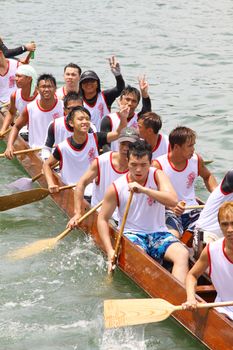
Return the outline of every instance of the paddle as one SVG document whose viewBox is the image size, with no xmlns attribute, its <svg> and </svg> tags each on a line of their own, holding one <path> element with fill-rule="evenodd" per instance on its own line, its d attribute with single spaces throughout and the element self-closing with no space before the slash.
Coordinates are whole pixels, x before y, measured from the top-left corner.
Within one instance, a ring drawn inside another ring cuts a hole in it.
<svg viewBox="0 0 233 350">
<path fill-rule="evenodd" d="M 32 148 L 16 151 L 13 152 L 14 155 L 26 154 L 27 153 L 39 151 L 42 149 L 38 147 L 39 148 Z M 0 155 L 0 158 L 4 158 L 5 156 L 4 152 L 3 154 L 2 152 Z"/>
<path fill-rule="evenodd" d="M 22 259 L 39 253 L 45 250 L 49 249 L 53 249 L 59 240 L 63 239 L 64 237 L 68 235 L 68 233 L 72 231 L 72 229 L 68 228 L 67 227 L 64 231 L 57 236 L 53 238 L 49 238 L 37 241 L 29 245 L 19 249 L 14 252 L 7 254 L 8 258 L 16 260 L 18 259 Z M 90 215 L 97 209 L 102 205 L 103 201 L 102 201 L 92 208 L 86 213 L 78 220 L 78 224 L 79 224 Z"/>
<path fill-rule="evenodd" d="M 175 311 L 184 310 L 183 306 L 181 305 L 176 306 L 170 303 L 163 299 L 146 299 L 129 299 L 107 300 L 104 301 L 104 310 L 105 328 L 114 328 L 147 323 L 156 322 L 162 321 L 166 319 Z M 233 305 L 233 300 L 228 302 L 204 303 L 197 304 L 197 308 L 209 308 L 223 306 L 228 306 Z"/>
<path fill-rule="evenodd" d="M 203 161 L 205 165 L 207 165 L 213 163 L 213 160 L 205 160 Z"/>
<path fill-rule="evenodd" d="M 117 261 L 119 252 L 121 239 L 123 234 L 124 228 L 127 218 L 129 210 L 133 195 L 133 191 L 130 191 L 129 197 L 127 202 L 121 225 L 117 238 L 114 250 L 114 255 L 112 261 L 112 270 L 109 274 L 110 277 L 112 277 L 113 272 L 116 266 Z"/>
<path fill-rule="evenodd" d="M 185 206 L 185 210 L 192 209 L 203 209 L 204 207 L 204 205 L 191 205 L 189 206 Z"/>
<path fill-rule="evenodd" d="M 21 190 L 19 191 L 24 191 L 32 189 L 32 184 L 43 175 L 45 174 L 41 171 L 40 173 L 31 178 L 25 178 L 27 177 L 20 178 L 11 183 L 5 186 L 12 189 Z M 58 164 L 59 166 L 59 162 L 58 162 L 52 166 L 51 165 L 51 169 L 54 169 Z"/>
<path fill-rule="evenodd" d="M 50 193 L 49 189 L 43 188 L 38 188 L 30 190 L 21 192 L 14 193 L 9 195 L 1 196 L 0 199 L 0 211 L 4 211 L 31 203 L 41 200 L 48 196 Z M 71 185 L 70 185 L 59 187 L 59 191 L 60 191 L 72 188 L 76 186 L 75 184 Z"/>
<path fill-rule="evenodd" d="M 10 127 L 7 129 L 2 133 L 1 133 L 0 137 L 3 137 L 10 132 L 12 128 Z"/>
</svg>

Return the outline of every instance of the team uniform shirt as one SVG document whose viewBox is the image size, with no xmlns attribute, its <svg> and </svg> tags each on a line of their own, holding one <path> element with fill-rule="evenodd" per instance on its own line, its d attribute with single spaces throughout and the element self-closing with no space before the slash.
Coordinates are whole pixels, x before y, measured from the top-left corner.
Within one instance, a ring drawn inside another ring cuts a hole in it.
<svg viewBox="0 0 233 350">
<path fill-rule="evenodd" d="M 39 94 L 36 94 L 34 97 L 27 100 L 22 97 L 22 88 L 18 89 L 12 94 L 13 100 L 14 98 L 15 107 L 19 113 L 20 114 L 22 113 L 25 108 L 29 103 L 34 101 L 35 100 L 39 98 Z"/>
<path fill-rule="evenodd" d="M 187 205 L 196 205 L 198 204 L 195 198 L 195 193 L 194 186 L 197 178 L 199 174 L 199 156 L 196 154 L 193 155 L 191 159 L 187 160 L 185 168 L 181 171 L 174 168 L 169 159 L 168 154 L 164 154 L 156 159 L 159 164 L 161 168 L 169 178 L 176 192 L 178 197 L 178 201 L 185 201 Z"/>
<path fill-rule="evenodd" d="M 158 157 L 167 153 L 168 153 L 169 149 L 169 143 L 168 136 L 163 134 L 159 134 L 158 137 L 158 141 L 156 145 L 152 150 L 152 160 L 156 160 Z"/>
<path fill-rule="evenodd" d="M 57 99 L 54 105 L 50 110 L 45 110 L 41 108 L 39 104 L 39 100 L 35 100 L 27 105 L 26 109 L 25 109 L 28 116 L 29 143 L 30 147 L 42 147 L 45 143 L 47 132 L 48 127 L 51 121 L 62 116 L 63 114 L 63 102 Z"/>
<path fill-rule="evenodd" d="M 109 118 L 111 125 L 111 131 L 116 131 L 120 123 L 120 116 L 118 112 L 114 113 L 112 113 L 107 116 Z M 136 129 L 138 129 L 137 118 L 138 120 L 138 115 L 139 114 L 135 113 L 134 114 L 130 120 L 128 120 L 127 125 L 129 127 L 133 127 Z M 118 151 L 119 149 L 119 144 L 117 140 L 112 142 L 111 143 L 111 150 L 114 151 Z"/>
<path fill-rule="evenodd" d="M 17 87 L 15 81 L 15 76 L 19 63 L 17 60 L 12 59 L 8 59 L 7 61 L 8 67 L 6 73 L 3 75 L 0 74 L 0 101 L 4 103 L 4 102 L 8 102 L 10 99 L 11 94 L 15 91 L 16 91 Z"/>
<path fill-rule="evenodd" d="M 77 183 L 80 178 L 87 170 L 91 163 L 98 155 L 98 144 L 96 134 L 87 134 L 86 140 L 83 145 L 81 149 L 76 149 L 71 143 L 69 138 L 58 144 L 57 149 L 60 155 L 60 170 L 62 181 L 66 184 L 73 184 Z M 92 192 L 92 183 L 86 187 L 85 195 L 91 196 Z"/>
<path fill-rule="evenodd" d="M 217 292 L 217 295 L 215 301 L 218 302 L 229 301 L 233 300 L 233 262 L 229 259 L 224 250 L 225 246 L 225 237 L 214 242 L 210 243 L 207 247 L 209 262 L 209 274 L 215 288 Z M 233 319 L 233 306 L 229 306 L 225 307 L 220 307 L 216 308 L 218 312 L 227 314 L 229 318 Z"/>
<path fill-rule="evenodd" d="M 84 99 L 83 102 L 83 106 L 90 112 L 91 116 L 91 121 L 95 126 L 97 131 L 100 131 L 100 127 L 102 118 L 110 112 L 108 107 L 107 106 L 103 93 L 99 92 L 98 95 L 96 102 L 94 105 L 94 106 L 89 105 Z"/>
<path fill-rule="evenodd" d="M 60 143 L 69 137 L 73 135 L 73 128 L 69 128 L 69 126 L 66 122 L 66 117 L 63 116 L 63 117 L 58 118 L 53 121 L 54 139 L 54 144 L 56 145 Z"/>
<path fill-rule="evenodd" d="M 110 151 L 103 154 L 96 158 L 97 162 L 98 170 L 98 177 L 93 182 L 93 188 L 91 204 L 94 206 L 98 204 L 104 197 L 107 188 L 116 180 L 121 176 L 126 173 L 128 172 L 128 170 L 121 172 L 115 169 L 112 159 L 113 159 L 113 152 Z M 113 218 L 117 220 L 118 220 L 118 218 L 116 212 L 114 212 Z"/>
<path fill-rule="evenodd" d="M 56 90 L 56 94 L 57 98 L 63 100 L 66 94 L 65 93 L 65 87 L 63 86 L 61 87 Z"/>
<path fill-rule="evenodd" d="M 203 210 L 202 211 L 196 223 L 196 228 L 199 229 L 212 233 L 216 236 L 213 238 L 222 238 L 223 236 L 222 232 L 219 225 L 218 218 L 218 212 L 219 208 L 224 202 L 229 201 L 233 201 L 233 192 L 231 193 L 227 193 L 222 190 L 222 182 L 210 195 L 208 198 Z"/>
<path fill-rule="evenodd" d="M 135 193 L 132 200 L 125 225 L 124 232 L 136 233 L 142 233 L 149 234 L 155 232 L 167 232 L 167 228 L 165 224 L 165 206 L 161 204 L 154 199 L 142 193 Z M 119 227 L 120 227 L 126 206 L 127 201 L 129 197 L 129 193 L 128 186 L 129 182 L 128 173 L 127 173 L 116 180 L 113 184 L 115 188 L 118 206 Z M 155 190 L 159 190 L 155 178 L 157 169 L 150 167 L 147 178 L 144 186 Z"/>
</svg>

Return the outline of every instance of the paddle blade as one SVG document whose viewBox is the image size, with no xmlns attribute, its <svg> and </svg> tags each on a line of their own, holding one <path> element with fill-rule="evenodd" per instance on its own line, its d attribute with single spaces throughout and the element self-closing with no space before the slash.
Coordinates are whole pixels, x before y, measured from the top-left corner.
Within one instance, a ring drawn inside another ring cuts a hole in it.
<svg viewBox="0 0 233 350">
<path fill-rule="evenodd" d="M 21 178 L 5 186 L 8 188 L 20 191 L 24 191 L 32 189 L 32 183 L 33 185 L 32 179 L 28 178 L 24 177 L 26 178 Z"/>
<path fill-rule="evenodd" d="M 105 328 L 114 328 L 135 325 L 162 321 L 169 317 L 171 313 L 175 310 L 175 306 L 174 306 L 165 300 L 161 299 L 122 299 L 117 300 L 104 300 L 104 312 Z"/>
<path fill-rule="evenodd" d="M 10 195 L 1 196 L 0 199 L 0 211 L 4 211 L 31 203 L 37 201 L 41 200 L 49 195 L 49 190 L 41 188 L 37 188 L 39 189 L 35 189 L 27 191 L 14 193 Z"/>
<path fill-rule="evenodd" d="M 11 260 L 18 260 L 30 257 L 31 256 L 38 254 L 46 250 L 48 250 L 53 249 L 56 244 L 58 240 L 56 236 L 55 238 L 50 238 L 41 240 L 34 242 L 31 244 L 24 247 L 18 249 L 13 252 L 7 254 L 7 258 L 9 258 Z"/>
</svg>

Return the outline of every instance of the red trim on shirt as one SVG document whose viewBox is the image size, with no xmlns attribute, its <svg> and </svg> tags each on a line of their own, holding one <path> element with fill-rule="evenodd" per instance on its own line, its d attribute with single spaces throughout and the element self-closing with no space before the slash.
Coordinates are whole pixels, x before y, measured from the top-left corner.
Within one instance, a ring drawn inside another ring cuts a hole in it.
<svg viewBox="0 0 233 350">
<path fill-rule="evenodd" d="M 120 174 L 124 174 L 128 172 L 128 169 L 122 172 L 119 171 L 114 167 L 112 159 L 113 155 L 113 153 L 118 153 L 116 152 L 111 152 L 110 155 L 110 163 L 112 167 L 112 168 L 116 173 Z"/>
<path fill-rule="evenodd" d="M 184 168 L 180 170 L 176 169 L 172 164 L 170 161 L 169 157 L 169 153 L 167 156 L 167 158 L 169 163 L 172 169 L 177 172 L 183 172 L 186 168 L 188 165 L 188 160 L 186 160 L 186 164 Z"/>
<path fill-rule="evenodd" d="M 154 173 L 154 180 L 157 187 L 158 187 L 158 184 L 156 178 L 156 173 L 158 169 L 153 169 L 155 170 Z"/>
<path fill-rule="evenodd" d="M 29 126 L 29 119 L 28 106 L 26 106 L 23 112 L 27 118 L 27 123 Z"/>
<path fill-rule="evenodd" d="M 115 183 L 113 182 L 112 184 L 114 188 L 116 196 L 117 204 L 118 208 L 120 206 L 119 197 L 117 189 Z"/>
<path fill-rule="evenodd" d="M 58 100 L 56 97 L 55 102 L 55 104 L 49 109 L 44 109 L 40 106 L 39 101 L 40 103 L 40 100 L 36 100 L 36 103 L 39 109 L 43 112 L 49 112 L 53 110 L 56 106 L 58 104 Z"/>
<path fill-rule="evenodd" d="M 163 170 L 162 167 L 161 163 L 157 160 L 159 159 L 154 160 L 157 162 L 160 168 L 160 170 Z"/>
<path fill-rule="evenodd" d="M 97 134 L 95 133 L 93 133 L 94 138 L 96 145 L 98 151 L 98 141 Z"/>
<path fill-rule="evenodd" d="M 162 135 L 160 134 L 159 133 L 157 142 L 155 146 L 152 150 L 152 153 L 156 151 L 160 145 L 162 139 Z"/>
<path fill-rule="evenodd" d="M 196 156 L 197 154 L 198 166 L 198 176 L 200 176 L 200 170 L 201 162 L 201 158 L 197 153 Z"/>
<path fill-rule="evenodd" d="M 113 127 L 113 125 L 111 117 L 108 115 L 105 117 L 108 118 L 111 126 L 111 130 L 109 131 L 112 131 Z"/>
<path fill-rule="evenodd" d="M 63 162 L 62 153 L 59 147 L 60 146 L 55 147 L 57 148 L 57 150 L 59 153 L 60 154 L 59 165 L 60 170 L 61 170 L 63 166 Z"/>
<path fill-rule="evenodd" d="M 99 162 L 99 158 L 97 157 L 98 158 L 93 159 L 97 161 L 97 175 L 98 173 L 97 177 L 96 181 L 95 181 L 97 186 L 98 184 L 99 186 L 100 180 L 100 169 Z"/>
<path fill-rule="evenodd" d="M 209 267 L 209 277 L 211 277 L 212 268 L 211 263 L 211 258 L 209 244 L 207 244 L 207 252 Z"/>
<path fill-rule="evenodd" d="M 134 113 L 132 117 L 128 118 L 127 119 L 127 123 L 129 123 L 136 115 L 136 113 Z"/>
<path fill-rule="evenodd" d="M 135 181 L 130 181 L 129 178 L 129 171 L 126 175 L 126 179 L 128 183 L 133 182 Z M 145 187 L 146 184 L 148 179 L 149 173 L 149 171 L 148 171 L 146 179 L 143 185 L 141 186 Z M 135 182 L 137 182 L 136 180 Z"/>
<path fill-rule="evenodd" d="M 227 260 L 232 264 L 233 264 L 233 262 L 227 255 L 225 251 L 225 237 L 223 240 L 222 247 L 223 253 Z"/>
<path fill-rule="evenodd" d="M 83 150 L 85 147 L 88 141 L 88 133 L 86 136 L 86 139 L 84 143 L 83 143 L 81 148 L 79 149 L 75 148 L 71 143 L 69 138 L 66 139 L 68 144 L 74 151 L 78 152 L 83 151 Z"/>
<path fill-rule="evenodd" d="M 35 100 L 38 94 L 37 92 L 36 95 L 31 97 L 28 98 L 30 99 L 27 99 L 23 98 L 22 93 L 22 88 L 20 92 L 21 98 L 22 100 L 26 102 L 31 102 Z"/>
</svg>

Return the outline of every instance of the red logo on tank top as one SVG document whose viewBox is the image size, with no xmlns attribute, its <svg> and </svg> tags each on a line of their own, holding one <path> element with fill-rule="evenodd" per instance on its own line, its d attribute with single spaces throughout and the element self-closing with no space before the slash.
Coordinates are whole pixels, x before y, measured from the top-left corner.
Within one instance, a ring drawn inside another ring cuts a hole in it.
<svg viewBox="0 0 233 350">
<path fill-rule="evenodd" d="M 104 114 L 104 108 L 103 103 L 101 103 L 98 105 L 98 109 L 100 114 L 100 118 L 102 118 Z"/>
<path fill-rule="evenodd" d="M 149 206 L 152 206 L 154 202 L 155 202 L 153 198 L 149 197 L 147 197 L 147 202 Z"/>
<path fill-rule="evenodd" d="M 93 147 L 89 150 L 88 154 L 88 158 L 89 162 L 92 162 L 95 158 L 95 149 Z"/>
<path fill-rule="evenodd" d="M 60 117 L 59 113 L 57 112 L 58 113 L 54 113 L 52 117 L 54 118 L 52 119 L 56 119 Z"/>
<path fill-rule="evenodd" d="M 15 76 L 10 76 L 9 79 L 9 88 L 13 88 L 15 85 Z"/>
<path fill-rule="evenodd" d="M 186 184 L 187 188 L 189 188 L 193 185 L 194 179 L 195 181 L 196 176 L 195 172 L 191 172 L 187 177 L 187 181 Z"/>
</svg>

